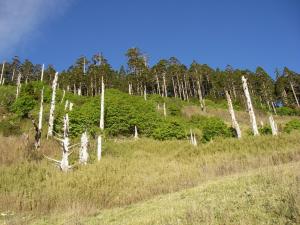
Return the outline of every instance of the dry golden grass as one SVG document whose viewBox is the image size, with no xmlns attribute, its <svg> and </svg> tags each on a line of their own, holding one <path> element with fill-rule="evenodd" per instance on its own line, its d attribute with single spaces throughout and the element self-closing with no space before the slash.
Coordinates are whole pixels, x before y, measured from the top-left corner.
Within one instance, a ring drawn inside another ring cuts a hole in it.
<svg viewBox="0 0 300 225">
<path fill-rule="evenodd" d="M 67 209 L 74 213 L 88 215 L 100 209 L 120 207 L 149 199 L 157 195 L 175 192 L 201 184 L 220 177 L 264 167 L 282 164 L 300 160 L 300 151 L 299 134 L 295 133 L 290 135 L 282 135 L 278 137 L 265 136 L 257 137 L 246 137 L 241 140 L 231 139 L 222 139 L 206 144 L 202 144 L 197 147 L 193 147 L 186 141 L 168 141 L 162 142 L 149 139 L 111 141 L 107 141 L 104 146 L 104 154 L 101 162 L 95 162 L 95 142 L 91 143 L 91 157 L 90 164 L 86 166 L 77 166 L 70 173 L 64 174 L 50 162 L 44 159 L 36 161 L 29 157 L 23 157 L 18 152 L 23 148 L 17 148 L 17 143 L 22 144 L 21 139 L 9 139 L 11 153 L 10 162 L 15 154 L 18 162 L 8 163 L 3 159 L 0 168 L 0 212 L 12 211 L 16 215 L 31 215 L 38 218 L 41 214 L 57 213 Z M 58 159 L 60 155 L 60 149 L 55 141 L 43 141 L 41 152 Z M 71 157 L 72 164 L 77 161 L 77 151 Z"/>
</svg>

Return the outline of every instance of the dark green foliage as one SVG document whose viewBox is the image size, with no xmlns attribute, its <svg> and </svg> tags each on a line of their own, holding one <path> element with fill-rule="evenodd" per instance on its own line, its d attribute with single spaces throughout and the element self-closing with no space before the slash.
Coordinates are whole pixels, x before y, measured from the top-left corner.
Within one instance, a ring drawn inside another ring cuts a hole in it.
<svg viewBox="0 0 300 225">
<path fill-rule="evenodd" d="M 300 120 L 298 119 L 294 119 L 290 121 L 285 125 L 284 130 L 285 132 L 289 133 L 294 130 L 300 131 Z"/>
<path fill-rule="evenodd" d="M 167 110 L 169 115 L 174 116 L 180 116 L 181 114 L 182 105 L 181 102 L 177 101 L 176 102 L 174 101 L 171 102 L 171 100 L 168 104 L 167 102 Z"/>
<path fill-rule="evenodd" d="M 262 135 L 271 135 L 272 134 L 272 130 L 270 126 L 264 126 L 259 128 L 259 133 Z"/>
<path fill-rule="evenodd" d="M 215 117 L 195 116 L 196 117 L 192 117 L 191 122 L 190 120 L 191 125 L 202 130 L 202 141 L 205 142 L 209 141 L 215 138 L 216 137 L 232 137 L 233 133 L 231 129 L 220 119 Z"/>
<path fill-rule="evenodd" d="M 7 110 L 12 105 L 15 100 L 16 96 L 16 91 L 15 87 L 9 86 L 0 86 L 0 106 L 2 106 L 6 108 Z"/>
<path fill-rule="evenodd" d="M 288 107 L 281 107 L 276 109 L 278 115 L 285 116 L 299 116 L 300 114 L 300 110 L 298 109 L 296 109 Z"/>
<path fill-rule="evenodd" d="M 178 139 L 182 139 L 186 137 L 185 131 L 183 125 L 177 121 L 173 120 L 169 120 L 171 121 L 166 121 L 161 123 L 159 127 L 155 129 L 153 135 L 154 139 L 163 140 Z"/>
<path fill-rule="evenodd" d="M 6 137 L 11 136 L 17 136 L 22 134 L 21 129 L 19 123 L 14 121 L 9 120 L 5 120 L 0 122 L 0 133 L 4 136 Z"/>
<path fill-rule="evenodd" d="M 12 111 L 18 115 L 18 116 L 23 117 L 28 117 L 29 112 L 34 108 L 37 103 L 33 96 L 29 95 L 24 95 L 20 97 L 13 103 L 13 104 L 11 108 L 11 112 Z"/>
<path fill-rule="evenodd" d="M 137 126 L 139 134 L 142 134 L 146 136 L 151 136 L 154 130 L 162 119 L 160 115 L 155 111 L 156 105 L 151 101 L 145 101 L 140 97 L 127 95 L 119 91 L 115 90 L 109 90 L 106 95 L 105 102 L 106 100 L 105 121 L 105 127 L 110 135 L 132 135 L 134 132 L 134 126 Z"/>
</svg>

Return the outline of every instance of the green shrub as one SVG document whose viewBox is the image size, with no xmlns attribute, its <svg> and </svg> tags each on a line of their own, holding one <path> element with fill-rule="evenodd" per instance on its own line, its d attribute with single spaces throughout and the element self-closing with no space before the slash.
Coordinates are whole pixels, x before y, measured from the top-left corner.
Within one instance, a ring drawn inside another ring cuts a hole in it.
<svg viewBox="0 0 300 225">
<path fill-rule="evenodd" d="M 29 112 L 34 108 L 37 103 L 33 97 L 29 95 L 24 95 L 20 97 L 12 104 L 11 111 L 15 112 L 18 116 L 23 117 L 28 117 Z"/>
<path fill-rule="evenodd" d="M 162 122 L 159 127 L 155 129 L 153 135 L 152 135 L 154 139 L 163 140 L 178 139 L 182 139 L 186 137 L 185 131 L 183 125 L 181 124 L 177 121 L 164 121 L 166 122 Z"/>
<path fill-rule="evenodd" d="M 2 135 L 6 137 L 11 136 L 17 136 L 22 134 L 21 129 L 19 123 L 8 120 L 5 120 L 0 122 L 0 131 Z"/>
<path fill-rule="evenodd" d="M 180 102 L 171 101 L 167 103 L 167 110 L 169 115 L 174 116 L 179 116 L 181 115 L 181 111 L 182 105 Z"/>
<path fill-rule="evenodd" d="M 291 131 L 296 130 L 300 131 L 300 120 L 298 119 L 294 119 L 292 120 L 287 123 L 286 124 L 284 128 L 284 132 L 290 133 Z"/>
<path fill-rule="evenodd" d="M 288 107 L 281 107 L 276 109 L 278 115 L 285 116 L 298 116 L 300 115 L 300 111 L 299 109 L 295 109 Z"/>
<path fill-rule="evenodd" d="M 6 108 L 7 109 L 9 109 L 11 105 L 12 105 L 15 100 L 16 96 L 16 92 L 15 87 L 11 86 L 0 86 L 0 106 L 2 106 Z"/>
<path fill-rule="evenodd" d="M 202 130 L 202 141 L 205 142 L 209 141 L 215 138 L 216 137 L 230 137 L 234 136 L 232 129 L 231 129 L 220 119 L 215 117 L 195 116 L 191 118 L 190 123 L 192 127 L 194 127 L 198 128 Z"/>
<path fill-rule="evenodd" d="M 271 135 L 272 134 L 272 130 L 270 126 L 264 126 L 259 128 L 259 133 L 262 135 Z"/>
</svg>

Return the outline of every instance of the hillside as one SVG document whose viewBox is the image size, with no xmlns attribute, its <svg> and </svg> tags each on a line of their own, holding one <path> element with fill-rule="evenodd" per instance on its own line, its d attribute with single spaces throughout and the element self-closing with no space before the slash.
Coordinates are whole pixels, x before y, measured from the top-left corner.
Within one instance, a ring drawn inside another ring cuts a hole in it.
<svg viewBox="0 0 300 225">
<path fill-rule="evenodd" d="M 15 86 L 0 86 L 0 123 L 0 213 L 0 222 L 4 224 L 211 224 L 219 223 L 230 224 L 298 224 L 300 219 L 299 182 L 300 136 L 299 116 L 277 115 L 273 116 L 278 125 L 279 135 L 273 137 L 268 122 L 268 112 L 262 109 L 255 109 L 259 126 L 260 136 L 253 136 L 250 128 L 249 115 L 241 105 L 235 105 L 237 119 L 241 127 L 243 138 L 237 139 L 232 129 L 226 101 L 206 99 L 206 112 L 200 109 L 198 100 L 191 98 L 188 102 L 173 98 L 164 98 L 158 95 L 148 95 L 146 100 L 141 96 L 132 96 L 114 89 L 107 89 L 105 97 L 105 131 L 99 130 L 100 96 L 80 96 L 66 92 L 64 98 L 62 89 L 57 91 L 54 127 L 56 138 L 62 134 L 64 114 L 70 114 L 70 139 L 71 145 L 79 143 L 82 132 L 87 131 L 89 138 L 87 166 L 78 163 L 80 145 L 74 148 L 68 162 L 74 167 L 64 174 L 49 158 L 61 159 L 61 148 L 59 142 L 52 138 L 46 138 L 51 96 L 51 88 L 45 85 L 44 94 L 44 112 L 41 145 L 38 151 L 34 149 L 34 131 L 31 119 L 38 120 L 41 82 L 33 82 L 23 86 L 19 98 L 15 101 Z M 101 161 L 97 161 L 97 137 L 100 133 L 104 138 Z M 198 143 L 196 147 L 190 143 L 190 132 L 192 128 Z M 67 100 L 74 104 L 73 109 L 64 109 Z M 134 126 L 138 128 L 139 138 L 134 138 Z M 166 117 L 163 111 L 163 104 L 166 104 Z"/>
</svg>

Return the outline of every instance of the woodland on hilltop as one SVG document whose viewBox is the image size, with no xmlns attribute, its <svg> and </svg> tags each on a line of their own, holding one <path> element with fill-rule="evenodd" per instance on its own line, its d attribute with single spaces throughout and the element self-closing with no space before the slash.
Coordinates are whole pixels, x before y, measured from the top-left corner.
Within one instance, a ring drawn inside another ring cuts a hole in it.
<svg viewBox="0 0 300 225">
<path fill-rule="evenodd" d="M 248 84 L 253 100 L 257 107 L 270 111 L 274 111 L 274 107 L 280 106 L 284 106 L 292 108 L 299 107 L 300 79 L 299 74 L 285 67 L 282 71 L 276 70 L 276 76 L 274 80 L 262 67 L 257 67 L 256 71 L 235 69 L 228 65 L 225 70 L 213 69 L 208 65 L 198 63 L 194 60 L 189 67 L 181 63 L 177 58 L 173 57 L 167 60 L 163 59 L 151 67 L 147 64 L 147 59 L 141 51 L 137 48 L 131 48 L 126 52 L 127 62 L 127 70 L 123 65 L 118 71 L 114 70 L 102 54 L 94 55 L 90 60 L 85 57 L 81 57 L 72 65 L 67 69 L 62 71 L 59 75 L 58 84 L 59 88 L 68 91 L 85 96 L 93 96 L 98 95 L 101 91 L 101 78 L 103 77 L 106 88 L 113 88 L 136 95 L 153 94 L 158 94 L 162 96 L 179 98 L 188 101 L 190 98 L 200 96 L 213 100 L 225 99 L 225 89 L 233 97 L 233 102 L 242 106 L 246 104 L 244 99 L 241 78 L 243 76 L 247 77 Z M 1 79 L 1 84 L 16 84 L 18 74 L 21 74 L 21 83 L 26 83 L 40 80 L 40 76 L 42 69 L 42 65 L 34 64 L 28 60 L 21 63 L 17 56 L 10 62 L 5 62 Z M 46 84 L 51 85 L 56 71 L 53 65 L 48 65 L 44 72 L 43 80 Z"/>
</svg>

